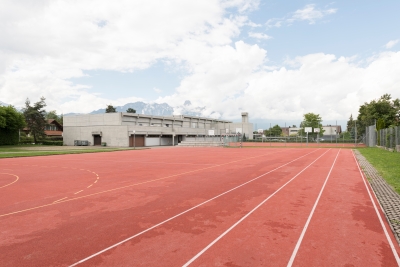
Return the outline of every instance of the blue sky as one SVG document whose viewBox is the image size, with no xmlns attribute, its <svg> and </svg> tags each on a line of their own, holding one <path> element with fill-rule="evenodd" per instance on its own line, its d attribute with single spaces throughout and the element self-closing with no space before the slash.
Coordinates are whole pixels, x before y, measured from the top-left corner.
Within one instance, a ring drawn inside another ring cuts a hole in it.
<svg viewBox="0 0 400 267">
<path fill-rule="evenodd" d="M 305 112 L 319 113 L 328 125 L 338 120 L 344 122 L 351 114 L 355 115 L 360 104 L 390 92 L 394 98 L 400 97 L 400 30 L 399 1 L 301 1 L 215 0 L 200 2 L 174 0 L 122 1 L 117 5 L 108 1 L 83 0 L 78 2 L 41 0 L 33 2 L 1 1 L 0 6 L 0 26 L 0 32 L 3 40 L 0 44 L 0 101 L 21 107 L 28 96 L 33 102 L 43 96 L 47 99 L 48 107 L 61 113 L 86 112 L 102 108 L 107 104 L 121 105 L 136 101 L 167 103 L 173 106 L 182 105 L 185 100 L 191 100 L 193 107 L 205 106 L 204 116 L 217 116 L 227 119 L 239 120 L 241 111 L 248 111 L 255 122 L 262 125 L 272 122 L 299 122 Z"/>
</svg>

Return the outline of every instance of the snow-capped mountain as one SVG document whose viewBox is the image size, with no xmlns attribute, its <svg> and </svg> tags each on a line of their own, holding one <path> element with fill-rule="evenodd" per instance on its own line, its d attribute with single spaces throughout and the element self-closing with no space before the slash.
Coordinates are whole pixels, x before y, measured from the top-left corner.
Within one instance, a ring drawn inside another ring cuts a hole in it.
<svg viewBox="0 0 400 267">
<path fill-rule="evenodd" d="M 160 104 L 156 103 L 145 103 L 140 101 L 132 103 L 128 103 L 122 106 L 114 106 L 117 112 L 125 112 L 129 108 L 133 108 L 138 114 L 142 114 L 158 116 L 186 115 L 193 116 L 200 116 L 204 117 L 204 116 L 216 118 L 220 118 L 221 117 L 219 113 L 212 112 L 208 114 L 204 114 L 207 108 L 203 107 L 197 107 L 193 106 L 189 100 L 186 100 L 182 106 L 173 107 L 165 103 Z M 91 112 L 88 114 L 100 114 L 105 113 L 106 108 L 100 109 Z M 71 113 L 67 114 L 63 114 L 66 116 L 71 115 L 79 115 L 76 113 Z"/>
<path fill-rule="evenodd" d="M 129 108 L 133 108 L 138 114 L 142 114 L 160 116 L 166 116 L 173 115 L 174 110 L 172 107 L 165 103 L 160 104 L 154 103 L 146 103 L 142 102 L 138 101 L 140 102 L 129 103 L 122 106 L 113 106 L 115 107 L 117 112 L 125 112 Z M 98 114 L 105 113 L 105 109 L 100 109 L 91 112 L 88 114 Z"/>
</svg>

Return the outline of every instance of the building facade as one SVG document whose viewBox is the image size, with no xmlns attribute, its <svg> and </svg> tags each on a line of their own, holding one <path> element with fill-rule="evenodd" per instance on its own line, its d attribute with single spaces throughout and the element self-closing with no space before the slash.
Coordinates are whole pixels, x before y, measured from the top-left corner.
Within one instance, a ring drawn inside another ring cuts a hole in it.
<svg viewBox="0 0 400 267">
<path fill-rule="evenodd" d="M 122 113 L 111 113 L 80 115 L 64 116 L 63 131 L 64 145 L 74 145 L 75 140 L 84 140 L 89 142 L 89 145 L 100 145 L 105 142 L 107 146 L 125 147 L 129 147 L 176 145 L 187 138 L 210 138 L 217 140 L 223 136 L 241 133 L 245 134 L 247 138 L 253 139 L 253 124 L 249 122 L 248 113 L 242 113 L 242 123 L 234 123 L 230 121 L 208 118 L 181 115 L 167 116 L 155 116 L 131 113 Z"/>
</svg>

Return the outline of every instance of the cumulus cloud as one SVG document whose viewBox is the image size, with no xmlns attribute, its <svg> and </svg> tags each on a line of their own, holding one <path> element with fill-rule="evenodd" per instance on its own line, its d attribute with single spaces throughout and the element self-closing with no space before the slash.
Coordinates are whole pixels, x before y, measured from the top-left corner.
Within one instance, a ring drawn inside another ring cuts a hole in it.
<svg viewBox="0 0 400 267">
<path fill-rule="evenodd" d="M 315 24 L 317 20 L 324 18 L 325 16 L 333 14 L 337 12 L 337 9 L 331 8 L 324 9 L 320 9 L 316 8 L 315 4 L 309 4 L 304 7 L 293 12 L 288 14 L 282 18 L 273 18 L 268 20 L 266 24 L 268 28 L 276 27 L 280 27 L 284 25 L 290 25 L 297 21 L 308 21 L 309 24 Z"/>
<path fill-rule="evenodd" d="M 385 46 L 386 49 L 390 49 L 395 46 L 398 42 L 400 40 L 396 39 L 398 40 L 392 40 L 388 42 Z"/>
<path fill-rule="evenodd" d="M 249 37 L 251 37 L 257 39 L 265 39 L 263 40 L 271 39 L 272 37 L 266 34 L 257 32 L 249 32 Z"/>
<path fill-rule="evenodd" d="M 222 46 L 231 43 L 231 38 L 238 35 L 242 26 L 248 21 L 245 13 L 257 8 L 259 0 L 215 0 L 190 2 L 183 0 L 173 0 L 159 1 L 155 0 L 137 1 L 121 0 L 118 5 L 104 0 L 58 1 L 41 0 L 37 1 L 0 1 L 0 25 L 8 25 L 0 28 L 2 39 L 0 46 L 0 95 L 2 101 L 18 106 L 22 105 L 26 97 L 38 100 L 43 94 L 47 99 L 49 108 L 57 109 L 61 106 L 65 109 L 72 107 L 84 112 L 97 108 L 105 102 L 95 94 L 88 94 L 88 87 L 70 82 L 71 78 L 82 77 L 87 70 L 107 70 L 130 72 L 148 68 L 158 61 L 163 60 L 180 64 L 188 58 L 184 53 L 200 53 L 191 47 L 208 46 Z M 226 16 L 227 8 L 238 10 L 235 14 Z"/>
<path fill-rule="evenodd" d="M 163 91 L 161 89 L 157 88 L 153 88 L 153 89 L 156 93 L 160 93 Z"/>
<path fill-rule="evenodd" d="M 96 93 L 88 86 L 73 82 L 71 78 L 82 77 L 89 70 L 107 70 L 130 72 L 151 67 L 156 62 L 162 61 L 183 69 L 180 84 L 172 95 L 158 98 L 156 102 L 166 102 L 174 106 L 180 106 L 189 99 L 193 108 L 201 107 L 202 116 L 222 117 L 228 119 L 238 118 L 241 111 L 249 111 L 252 118 L 285 119 L 298 119 L 306 112 L 319 113 L 325 119 L 347 119 L 351 113 L 355 115 L 360 104 L 378 97 L 385 93 L 391 93 L 393 97 L 400 97 L 400 52 L 388 51 L 377 54 L 362 64 L 358 63 L 354 57 L 339 57 L 335 55 L 319 53 L 290 58 L 281 64 L 269 65 L 266 50 L 257 45 L 233 40 L 240 36 L 242 27 L 252 25 L 246 14 L 257 7 L 259 2 L 255 0 L 221 0 L 199 1 L 174 0 L 120 1 L 118 5 L 99 0 L 63 1 L 40 0 L 36 1 L 0 1 L 0 25 L 8 25 L 0 28 L 0 101 L 22 107 L 26 97 L 34 101 L 45 95 L 50 110 L 56 110 L 60 113 L 77 112 L 87 112 L 104 107 L 108 104 L 118 105 L 143 100 L 139 98 L 107 99 Z M 275 27 L 299 21 L 306 21 L 311 24 L 336 11 L 332 9 L 319 9 L 314 5 L 309 5 L 273 22 Z M 252 31 L 248 36 L 258 39 L 269 39 L 268 35 Z M 238 10 L 234 14 L 230 13 L 232 8 Z"/>
<path fill-rule="evenodd" d="M 379 97 L 385 93 L 390 93 L 394 97 L 400 97 L 400 52 L 387 52 L 379 54 L 370 61 L 367 66 L 360 66 L 354 57 L 344 58 L 329 54 L 318 53 L 292 58 L 290 66 L 265 68 L 266 51 L 255 45 L 249 45 L 242 42 L 236 42 L 235 47 L 224 53 L 210 50 L 209 58 L 197 63 L 195 71 L 183 79 L 176 94 L 158 100 L 179 104 L 188 99 L 196 106 L 205 106 L 209 109 L 202 112 L 204 116 L 210 115 L 211 111 L 218 112 L 225 118 L 235 119 L 241 111 L 248 111 L 253 118 L 274 119 L 300 119 L 304 113 L 311 112 L 318 113 L 326 120 L 338 120 L 347 119 L 351 114 L 356 115 L 359 107 L 362 103 Z"/>
</svg>

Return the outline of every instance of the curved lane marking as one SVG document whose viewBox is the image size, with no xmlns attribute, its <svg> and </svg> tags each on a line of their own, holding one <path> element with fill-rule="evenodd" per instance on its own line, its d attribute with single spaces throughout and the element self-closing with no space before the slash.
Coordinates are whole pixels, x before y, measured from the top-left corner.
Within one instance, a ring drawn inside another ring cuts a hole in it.
<svg viewBox="0 0 400 267">
<path fill-rule="evenodd" d="M 217 165 L 194 170 L 186 172 L 168 176 L 159 178 L 138 183 L 128 185 L 111 189 L 98 192 L 78 197 L 68 199 L 64 198 L 51 203 L 33 207 L 31 208 L 16 211 L 4 214 L 0 214 L 0 218 L 3 217 L 28 211 L 46 207 L 61 203 L 67 202 L 92 196 L 110 192 L 119 190 L 135 186 L 149 183 L 166 179 L 183 175 L 217 167 L 231 164 L 232 163 L 238 162 L 255 158 L 260 157 L 267 155 L 271 155 L 271 153 L 266 153 L 268 154 L 257 155 L 259 156 L 250 157 L 229 162 Z M 307 154 L 306 155 L 313 153 L 318 150 L 319 150 L 319 148 Z M 276 153 L 286 152 L 287 150 L 285 151 L 280 151 Z M 99 180 L 97 180 L 93 183 L 95 183 Z"/>
<path fill-rule="evenodd" d="M 18 176 L 14 174 L 4 173 L 0 173 L 0 174 L 4 174 L 9 175 L 16 177 L 16 179 L 12 182 L 3 186 L 0 186 L 0 188 L 3 188 L 9 186 L 14 183 L 18 181 L 19 179 L 19 177 Z"/>
<path fill-rule="evenodd" d="M 90 170 L 86 169 L 81 169 L 70 167 L 51 166 L 37 165 L 24 165 L 22 166 L 30 167 L 35 166 L 33 167 L 51 168 L 59 168 L 77 170 L 86 171 L 92 173 L 96 175 L 96 179 L 93 183 L 86 187 L 89 188 L 95 184 L 99 179 L 100 178 L 98 174 Z M 67 199 L 69 197 L 64 197 L 64 198 L 57 200 L 51 203 L 51 204 L 55 204 L 59 202 L 60 201 Z M 79 191 L 74 193 L 74 195 L 75 195 L 85 190 L 83 189 Z M 13 183 L 17 181 L 19 179 L 17 178 L 17 180 L 13 182 Z M 13 165 L 18 165 L 16 164 L 10 164 Z M 13 175 L 17 177 L 19 177 L 15 175 Z M 11 184 L 6 185 L 7 186 Z M 10 175 L 12 175 L 11 173 Z M 5 187 L 4 185 L 3 187 Z M 1 186 L 0 188 L 2 188 Z"/>
</svg>

